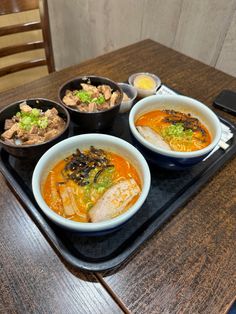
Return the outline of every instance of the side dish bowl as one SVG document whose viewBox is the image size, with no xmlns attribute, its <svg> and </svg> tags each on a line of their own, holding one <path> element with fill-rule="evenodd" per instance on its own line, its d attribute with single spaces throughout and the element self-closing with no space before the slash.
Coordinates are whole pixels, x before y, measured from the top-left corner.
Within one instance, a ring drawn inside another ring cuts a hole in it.
<svg viewBox="0 0 236 314">
<path fill-rule="evenodd" d="M 146 72 L 141 72 L 139 73 L 135 73 L 131 75 L 128 79 L 129 84 L 134 87 L 137 91 L 139 97 L 141 98 L 153 95 L 155 94 L 157 90 L 161 85 L 161 81 L 159 77 L 154 74 Z M 139 79 L 139 83 L 138 81 Z M 150 84 L 151 82 L 151 86 Z"/>
<path fill-rule="evenodd" d="M 137 96 L 137 91 L 132 85 L 125 83 L 118 83 L 119 86 L 122 90 L 124 92 L 122 93 L 127 95 L 129 99 L 124 99 L 123 97 L 122 102 L 120 108 L 120 113 L 124 113 L 130 110 L 133 104 L 135 99 Z"/>
<path fill-rule="evenodd" d="M 47 217 L 59 226 L 85 235 L 92 236 L 111 232 L 119 228 L 131 218 L 140 209 L 148 194 L 150 186 L 150 172 L 146 161 L 139 151 L 129 143 L 123 140 L 113 136 L 101 134 L 85 134 L 69 138 L 57 144 L 48 150 L 41 158 L 36 165 L 33 175 L 32 182 L 33 194 L 39 206 Z M 112 219 L 105 221 L 92 223 L 72 221 L 61 216 L 48 207 L 42 195 L 42 187 L 50 170 L 61 160 L 75 152 L 78 147 L 81 150 L 88 149 L 91 145 L 97 148 L 113 152 L 118 154 L 130 161 L 137 171 L 140 177 L 142 187 L 140 195 L 137 201 L 124 213 Z"/>
<path fill-rule="evenodd" d="M 211 109 L 197 100 L 184 96 L 175 95 L 171 96 L 161 96 L 155 95 L 143 99 L 136 103 L 132 109 L 129 116 L 129 122 L 130 130 L 137 146 L 144 156 L 150 161 L 163 168 L 179 170 L 184 169 L 200 162 L 214 149 L 220 140 L 221 136 L 221 125 L 218 118 Z M 202 149 L 189 152 L 184 152 L 169 150 L 155 146 L 146 140 L 138 131 L 135 125 L 136 120 L 142 115 L 148 112 L 156 110 L 162 110 L 164 109 L 179 111 L 187 114 L 189 113 L 194 117 L 198 118 L 201 123 L 207 128 L 211 136 L 211 142 L 209 145 Z"/>
<path fill-rule="evenodd" d="M 18 145 L 9 143 L 0 138 L 0 146 L 10 154 L 16 157 L 20 158 L 31 159 L 35 159 L 39 158 L 42 154 L 52 146 L 58 142 L 64 139 L 68 136 L 69 130 L 70 117 L 68 112 L 63 106 L 56 102 L 51 100 L 40 98 L 33 98 L 31 99 L 21 100 L 11 104 L 7 106 L 0 110 L 0 134 L 4 133 L 4 125 L 6 119 L 11 119 L 16 113 L 20 111 L 19 109 L 19 105 L 24 102 L 28 102 L 26 103 L 33 108 L 41 109 L 44 111 L 54 108 L 58 111 L 58 115 L 65 121 L 65 126 L 63 130 L 57 135 L 49 140 L 42 143 L 37 144 L 25 145 Z"/>
<path fill-rule="evenodd" d="M 88 75 L 78 77 L 68 81 L 60 87 L 58 96 L 60 101 L 62 105 L 66 107 L 70 114 L 71 118 L 77 125 L 80 129 L 91 132 L 94 131 L 98 131 L 108 129 L 113 125 L 114 120 L 119 112 L 120 106 L 123 96 L 122 90 L 117 83 L 107 78 L 98 76 Z M 62 101 L 65 95 L 67 90 L 73 91 L 82 89 L 81 83 L 90 84 L 94 86 L 105 85 L 110 86 L 113 92 L 117 91 L 119 92 L 119 96 L 116 101 L 114 106 L 108 109 L 102 111 L 94 112 L 83 112 L 73 108 L 73 107 L 67 105 Z"/>
</svg>

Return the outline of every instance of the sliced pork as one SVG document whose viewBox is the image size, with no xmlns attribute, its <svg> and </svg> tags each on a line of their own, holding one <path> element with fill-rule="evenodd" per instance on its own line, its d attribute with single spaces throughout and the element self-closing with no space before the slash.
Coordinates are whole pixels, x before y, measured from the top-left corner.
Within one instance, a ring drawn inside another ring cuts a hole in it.
<svg viewBox="0 0 236 314">
<path fill-rule="evenodd" d="M 135 180 L 133 179 L 121 181 L 110 188 L 109 188 L 97 202 L 90 210 L 88 214 L 92 222 L 99 222 L 108 220 L 113 218 L 117 216 L 123 212 L 134 197 L 140 193 L 140 189 Z"/>
<path fill-rule="evenodd" d="M 162 138 L 159 134 L 154 131 L 149 127 L 143 126 L 137 126 L 137 128 L 140 134 L 150 143 L 154 145 L 159 148 L 163 148 L 167 150 L 171 150 L 171 148 Z"/>
<path fill-rule="evenodd" d="M 1 135 L 1 139 L 9 143 L 17 145 L 30 145 L 39 144 L 49 140 L 55 137 L 62 132 L 65 127 L 65 121 L 59 116 L 56 108 L 49 109 L 44 112 L 40 109 L 32 108 L 24 102 L 19 105 L 20 111 L 15 114 L 11 119 L 5 119 L 4 130 L 5 130 Z"/>
<path fill-rule="evenodd" d="M 63 102 L 68 106 L 81 112 L 98 112 L 107 110 L 118 104 L 118 100 L 120 95 L 119 91 L 115 91 L 113 92 L 112 88 L 108 85 L 103 85 L 95 86 L 90 84 L 80 83 L 82 89 L 76 90 L 66 90 L 65 95 L 63 98 Z"/>
</svg>

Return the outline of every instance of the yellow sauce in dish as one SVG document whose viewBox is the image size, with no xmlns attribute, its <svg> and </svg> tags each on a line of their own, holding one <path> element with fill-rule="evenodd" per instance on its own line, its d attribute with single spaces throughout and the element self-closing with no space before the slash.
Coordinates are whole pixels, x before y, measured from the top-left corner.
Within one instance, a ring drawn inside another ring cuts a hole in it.
<svg viewBox="0 0 236 314">
<path fill-rule="evenodd" d="M 154 79 L 150 76 L 142 74 L 143 75 L 138 75 L 134 80 L 133 84 L 135 88 L 139 89 L 150 90 L 154 90 L 156 87 L 156 83 Z"/>
</svg>

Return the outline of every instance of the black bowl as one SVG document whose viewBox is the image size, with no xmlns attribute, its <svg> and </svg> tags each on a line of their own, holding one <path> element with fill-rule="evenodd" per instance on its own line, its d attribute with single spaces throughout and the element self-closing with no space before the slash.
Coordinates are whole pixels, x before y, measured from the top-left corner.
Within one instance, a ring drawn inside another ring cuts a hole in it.
<svg viewBox="0 0 236 314">
<path fill-rule="evenodd" d="M 79 129 L 87 131 L 98 131 L 107 129 L 111 128 L 115 119 L 119 112 L 120 105 L 123 98 L 123 94 L 122 89 L 118 86 L 119 85 L 110 79 L 98 76 L 81 76 L 68 81 L 60 87 L 58 96 L 60 101 L 68 110 L 71 116 L 71 118 L 77 125 Z M 65 95 L 66 90 L 81 90 L 81 83 L 89 83 L 92 85 L 96 86 L 105 84 L 110 86 L 113 91 L 119 91 L 120 95 L 117 99 L 115 106 L 109 109 L 103 111 L 86 113 L 72 108 L 63 103 L 63 98 Z"/>
<path fill-rule="evenodd" d="M 6 143 L 4 140 L 0 139 L 0 146 L 10 154 L 18 158 L 24 158 L 28 160 L 30 159 L 33 160 L 37 159 L 46 151 L 52 146 L 58 142 L 68 137 L 69 129 L 70 117 L 68 112 L 63 106 L 58 103 L 51 100 L 40 98 L 33 99 L 29 99 L 18 101 L 7 106 L 0 111 L 0 134 L 4 133 L 4 127 L 5 119 L 9 119 L 13 117 L 19 110 L 19 106 L 22 102 L 26 101 L 28 105 L 34 108 L 42 109 L 44 111 L 48 110 L 46 109 L 56 108 L 59 114 L 59 116 L 63 118 L 66 123 L 65 128 L 60 134 L 50 140 L 43 143 L 31 145 L 17 145 Z"/>
</svg>

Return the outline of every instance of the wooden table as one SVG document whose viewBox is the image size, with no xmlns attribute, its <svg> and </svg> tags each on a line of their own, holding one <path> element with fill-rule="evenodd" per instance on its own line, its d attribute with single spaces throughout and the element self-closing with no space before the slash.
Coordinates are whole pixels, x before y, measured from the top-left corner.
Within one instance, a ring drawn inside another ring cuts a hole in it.
<svg viewBox="0 0 236 314">
<path fill-rule="evenodd" d="M 147 242 L 140 249 L 132 259 L 115 271 L 100 274 L 84 273 L 76 271 L 64 263 L 51 247 L 10 189 L 1 175 L 0 179 L 0 256 L 0 313 L 118 313 L 122 312 L 145 313 L 226 313 L 236 296 L 236 158 L 234 158 L 183 208 Z M 147 71 L 155 73 L 160 76 L 163 82 L 189 96 L 197 98 L 209 106 L 220 91 L 225 88 L 236 90 L 236 79 L 150 40 L 146 40 L 141 42 L 58 72 L 36 81 L 1 94 L 0 103 L 3 106 L 17 100 L 29 97 L 44 97 L 56 100 L 59 86 L 66 80 L 82 74 L 94 74 L 106 76 L 116 81 L 126 81 L 129 75 L 138 71 Z M 231 115 L 223 114 L 226 118 L 236 121 Z"/>
</svg>

